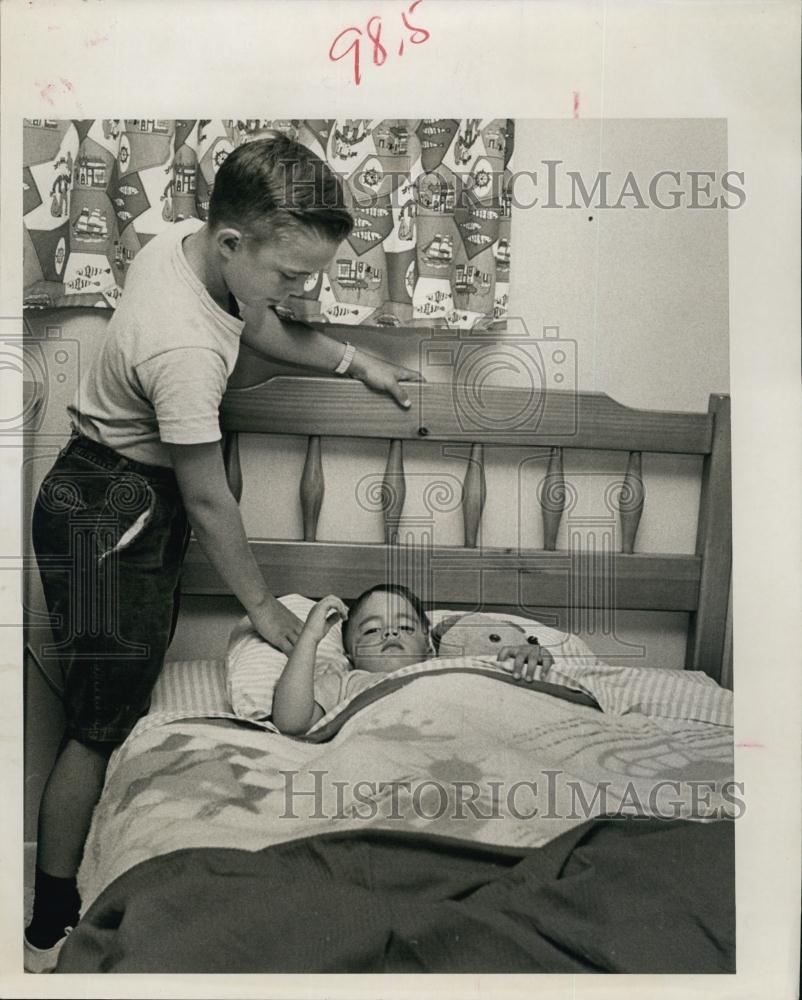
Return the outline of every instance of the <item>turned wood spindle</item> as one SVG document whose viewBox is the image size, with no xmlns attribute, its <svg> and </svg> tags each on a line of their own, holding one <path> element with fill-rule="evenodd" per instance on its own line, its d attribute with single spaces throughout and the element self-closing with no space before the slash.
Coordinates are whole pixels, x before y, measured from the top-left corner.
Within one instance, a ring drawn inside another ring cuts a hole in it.
<svg viewBox="0 0 802 1000">
<path fill-rule="evenodd" d="M 619 497 L 618 506 L 621 525 L 622 553 L 633 554 L 636 535 L 643 509 L 645 494 L 642 476 L 641 452 L 632 450 L 629 454 L 628 462 Z"/>
<path fill-rule="evenodd" d="M 486 498 L 486 485 L 483 461 L 483 444 L 472 444 L 462 489 L 462 508 L 464 527 L 464 543 L 466 548 L 476 548 L 478 531 Z"/>
<path fill-rule="evenodd" d="M 403 441 L 399 439 L 394 439 L 390 441 L 382 488 L 385 544 L 391 544 L 398 540 L 400 521 L 405 501 L 406 489 L 403 461 Z"/>
<path fill-rule="evenodd" d="M 237 432 L 226 432 L 222 439 L 222 446 L 224 463 L 228 485 L 230 491 L 239 504 L 243 490 L 243 481 L 240 458 L 239 445 L 239 436 Z"/>
<path fill-rule="evenodd" d="M 566 494 L 563 464 L 563 450 L 559 447 L 552 447 L 550 453 L 548 468 L 541 489 L 541 504 L 543 524 L 543 550 L 555 551 L 558 531 L 566 503 Z"/>
<path fill-rule="evenodd" d="M 316 435 L 309 435 L 305 461 L 300 482 L 300 496 L 304 541 L 316 541 L 318 521 L 325 489 L 321 455 L 321 444 L 320 437 Z"/>
</svg>

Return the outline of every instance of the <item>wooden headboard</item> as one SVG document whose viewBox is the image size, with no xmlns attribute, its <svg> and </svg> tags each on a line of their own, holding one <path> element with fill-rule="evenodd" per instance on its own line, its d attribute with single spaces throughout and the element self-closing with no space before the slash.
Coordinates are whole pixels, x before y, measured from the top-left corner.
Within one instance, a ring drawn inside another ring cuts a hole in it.
<svg viewBox="0 0 802 1000">
<path fill-rule="evenodd" d="M 230 487 L 239 500 L 242 488 L 237 435 L 244 432 L 304 436 L 309 440 L 299 491 L 304 540 L 253 540 L 254 555 L 273 593 L 299 592 L 314 597 L 333 591 L 348 600 L 388 576 L 421 590 L 441 606 L 475 605 L 479 597 L 485 610 L 564 606 L 581 600 L 583 607 L 688 612 L 690 621 L 685 668 L 703 671 L 719 681 L 725 652 L 731 561 L 730 397 L 711 394 L 707 413 L 640 410 L 623 406 L 601 393 L 547 391 L 537 395 L 520 388 L 482 388 L 481 417 L 473 427 L 463 394 L 471 387 L 448 384 L 407 384 L 413 406 L 406 412 L 389 399 L 349 379 L 277 376 L 253 387 L 227 390 L 220 412 Z M 385 543 L 317 542 L 317 520 L 325 488 L 322 437 L 381 438 L 389 442 L 380 493 L 385 532 Z M 464 546 L 429 545 L 419 540 L 416 557 L 410 561 L 402 518 L 406 490 L 402 442 L 411 440 L 464 445 L 468 460 L 460 499 L 464 526 Z M 582 586 L 576 586 L 577 552 L 556 550 L 557 533 L 570 496 L 562 473 L 565 448 L 626 452 L 626 468 L 614 497 L 619 524 L 620 551 L 581 561 Z M 539 493 L 543 525 L 543 549 L 476 547 L 486 493 L 484 449 L 500 445 L 548 450 L 548 465 Z M 644 500 L 640 456 L 645 452 L 702 455 L 703 469 L 695 555 L 647 554 L 633 552 Z M 193 540 L 185 564 L 181 589 L 191 595 L 230 593 Z"/>
</svg>

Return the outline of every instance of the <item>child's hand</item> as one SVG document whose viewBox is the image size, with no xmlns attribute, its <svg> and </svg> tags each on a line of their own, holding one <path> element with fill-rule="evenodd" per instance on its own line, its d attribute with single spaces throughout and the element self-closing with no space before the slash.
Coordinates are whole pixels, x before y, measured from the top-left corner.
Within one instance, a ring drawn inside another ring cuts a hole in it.
<svg viewBox="0 0 802 1000">
<path fill-rule="evenodd" d="M 407 381 L 418 382 L 425 381 L 420 372 L 387 362 L 359 350 L 354 357 L 351 368 L 353 375 L 370 388 L 386 393 L 393 397 L 402 407 L 407 408 L 411 405 L 406 391 L 399 385 L 399 381 Z"/>
<path fill-rule="evenodd" d="M 316 604 L 311 610 L 303 627 L 303 634 L 311 639 L 318 644 L 338 621 L 344 621 L 348 615 L 348 611 L 342 600 L 334 595 L 328 595 Z"/>
<path fill-rule="evenodd" d="M 552 655 L 536 642 L 532 644 L 524 644 L 516 646 L 506 645 L 500 650 L 497 659 L 505 671 L 512 673 L 515 680 L 523 679 L 527 682 L 531 682 L 538 673 L 538 679 L 542 679 L 554 661 Z"/>
</svg>

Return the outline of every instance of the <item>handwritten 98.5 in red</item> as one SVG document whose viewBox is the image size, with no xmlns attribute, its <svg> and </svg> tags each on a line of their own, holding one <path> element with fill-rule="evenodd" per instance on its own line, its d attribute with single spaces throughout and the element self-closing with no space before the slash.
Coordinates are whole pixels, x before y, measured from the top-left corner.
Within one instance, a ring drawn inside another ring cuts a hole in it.
<svg viewBox="0 0 802 1000">
<path fill-rule="evenodd" d="M 389 54 L 382 40 L 382 16 L 374 15 L 367 20 L 364 31 L 358 26 L 350 26 L 344 29 L 334 38 L 329 49 L 329 59 L 335 63 L 353 53 L 353 70 L 354 82 L 358 87 L 361 83 L 361 74 L 360 63 L 363 38 L 372 45 L 372 63 L 377 66 L 383 65 Z M 415 45 L 423 44 L 430 36 L 430 32 L 419 25 L 412 24 L 409 18 L 423 0 L 414 0 L 400 16 L 404 31 L 397 49 L 397 55 L 403 56 L 405 49 L 405 42 Z"/>
</svg>

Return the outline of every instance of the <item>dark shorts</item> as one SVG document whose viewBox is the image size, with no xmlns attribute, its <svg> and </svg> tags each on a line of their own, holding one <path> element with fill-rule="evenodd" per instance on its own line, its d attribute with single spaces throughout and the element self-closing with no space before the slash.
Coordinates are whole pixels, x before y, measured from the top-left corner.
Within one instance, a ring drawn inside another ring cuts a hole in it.
<svg viewBox="0 0 802 1000">
<path fill-rule="evenodd" d="M 41 649 L 45 665 L 57 662 L 62 668 L 67 737 L 84 742 L 120 743 L 145 711 L 175 629 L 179 604 L 179 576 L 190 534 L 186 514 L 173 470 L 136 462 L 79 434 L 72 437 L 43 481 L 34 507 L 32 526 L 33 543 L 51 621 L 54 643 Z"/>
</svg>

